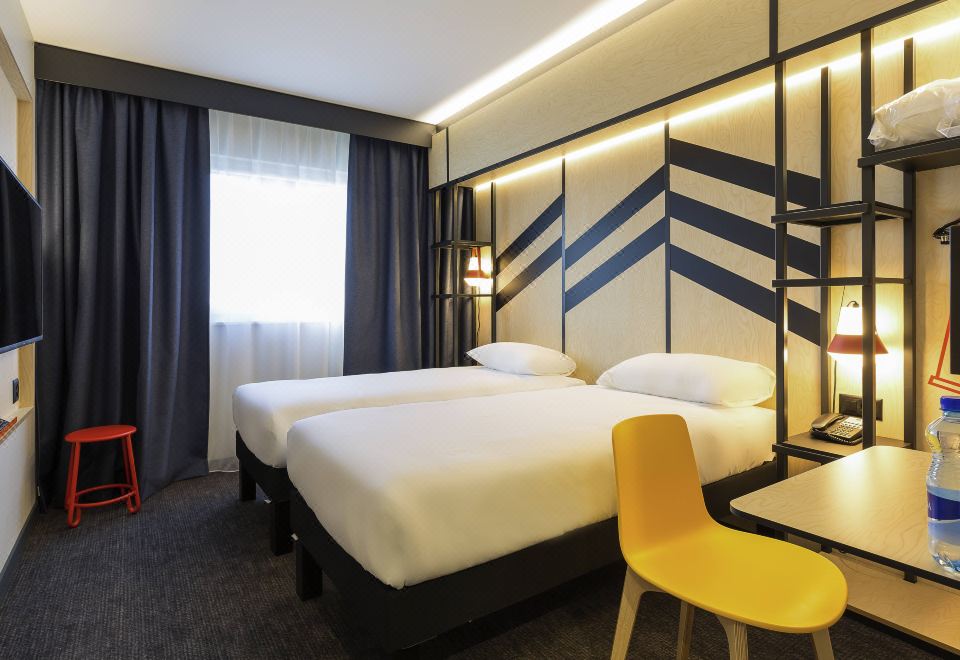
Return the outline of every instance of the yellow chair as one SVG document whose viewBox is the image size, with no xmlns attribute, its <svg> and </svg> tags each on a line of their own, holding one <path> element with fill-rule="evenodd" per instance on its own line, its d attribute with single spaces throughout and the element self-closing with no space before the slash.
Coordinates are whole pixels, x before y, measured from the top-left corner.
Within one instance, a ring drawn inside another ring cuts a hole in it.
<svg viewBox="0 0 960 660">
<path fill-rule="evenodd" d="M 641 595 L 647 591 L 662 591 L 682 600 L 677 655 L 679 660 L 688 657 L 695 607 L 715 614 L 726 632 L 731 660 L 747 659 L 747 625 L 787 633 L 811 633 L 818 660 L 833 659 L 828 628 L 840 618 L 846 606 L 847 588 L 843 574 L 829 560 L 799 546 L 726 528 L 713 520 L 706 509 L 691 443 L 684 419 L 676 415 L 651 415 L 624 420 L 613 428 L 613 444 L 619 507 L 619 533 L 621 548 L 628 565 L 611 658 L 625 658 Z"/>
</svg>

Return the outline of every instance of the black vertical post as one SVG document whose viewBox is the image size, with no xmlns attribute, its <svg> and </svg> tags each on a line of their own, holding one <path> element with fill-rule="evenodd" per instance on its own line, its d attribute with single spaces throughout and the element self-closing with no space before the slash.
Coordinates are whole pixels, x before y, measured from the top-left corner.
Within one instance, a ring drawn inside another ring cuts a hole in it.
<svg viewBox="0 0 960 660">
<path fill-rule="evenodd" d="M 769 22 L 768 26 L 769 46 L 769 56 L 774 59 L 778 53 L 778 0 L 769 0 Z"/>
<path fill-rule="evenodd" d="M 664 122 L 664 179 L 663 183 L 664 193 L 664 278 L 665 308 L 665 352 L 670 353 L 672 349 L 672 315 L 671 292 L 671 226 L 670 181 L 671 155 L 669 122 Z"/>
<path fill-rule="evenodd" d="M 951 346 L 950 363 L 950 372 L 955 374 L 960 373 L 960 340 L 958 333 L 960 329 L 960 295 L 958 291 L 960 287 L 960 226 L 954 226 L 949 229 L 950 242 L 949 251 L 950 289 L 951 293 L 949 309 L 950 313 L 950 342 Z"/>
<path fill-rule="evenodd" d="M 441 346 L 443 339 L 440 320 L 443 303 L 439 296 L 441 292 L 441 260 L 442 250 L 434 247 L 432 254 L 434 262 L 434 289 L 433 293 L 434 323 L 434 361 L 432 366 L 437 367 L 443 366 L 441 362 L 442 358 Z M 442 202 L 441 198 L 443 189 L 439 189 L 434 194 L 434 240 L 437 245 L 443 240 L 442 227 Z"/>
<path fill-rule="evenodd" d="M 561 351 L 566 352 L 566 289 L 565 281 L 566 261 L 566 159 L 561 159 Z"/>
<path fill-rule="evenodd" d="M 498 272 L 497 259 L 497 247 L 496 234 L 497 224 L 496 201 L 496 185 L 494 181 L 490 185 L 490 202 L 491 216 L 490 220 L 491 224 L 490 235 L 491 247 L 490 251 L 491 257 L 491 264 L 492 280 L 490 304 L 491 314 L 491 342 L 496 342 L 497 312 L 497 276 Z"/>
<path fill-rule="evenodd" d="M 832 204 L 832 151 L 830 67 L 823 67 L 821 71 L 820 106 L 820 179 L 819 200 L 822 207 Z M 826 286 L 820 288 L 820 405 L 822 412 L 832 411 L 833 407 L 831 392 L 830 357 L 827 351 L 831 334 L 831 288 Z M 825 227 L 820 229 L 820 278 L 827 278 L 831 277 L 831 254 L 832 244 L 830 227 Z"/>
<path fill-rule="evenodd" d="M 876 196 L 875 167 L 870 166 L 861 168 L 862 195 L 867 211 L 862 215 L 861 232 L 862 254 L 862 293 L 861 310 L 863 331 L 862 344 L 862 355 L 863 447 L 868 448 L 875 444 L 876 434 L 876 363 L 875 359 L 876 311 Z M 861 147 L 863 156 L 873 154 L 873 148 L 868 138 L 873 121 L 873 79 L 872 34 L 869 28 L 861 32 Z"/>
<path fill-rule="evenodd" d="M 788 412 L 787 381 L 788 289 L 784 287 L 777 287 L 775 296 L 776 306 L 775 314 L 776 326 L 776 443 L 782 443 L 786 441 L 788 430 Z M 784 62 L 776 62 L 775 67 L 775 213 L 786 212 L 787 202 L 786 129 L 786 95 L 784 77 Z M 775 228 L 775 278 L 782 279 L 787 277 L 787 260 L 788 232 L 786 223 L 776 223 Z M 782 479 L 787 477 L 787 456 L 778 454 L 777 462 L 778 478 Z"/>
<path fill-rule="evenodd" d="M 915 356 L 916 294 L 916 172 L 908 171 L 903 174 L 903 207 L 910 211 L 910 217 L 903 220 L 903 303 L 904 324 L 903 329 L 904 427 L 903 438 L 909 447 L 916 448 L 916 393 L 917 377 Z M 904 44 L 903 60 L 904 70 L 904 93 L 912 91 L 915 85 L 914 44 L 913 39 L 905 39 Z"/>
<path fill-rule="evenodd" d="M 460 349 L 460 297 L 456 294 L 460 293 L 461 279 L 460 249 L 461 231 L 461 216 L 457 185 L 451 187 L 451 196 L 453 207 L 453 229 L 451 254 L 453 261 L 454 276 L 451 293 L 453 344 L 453 366 L 460 366 L 461 362 Z"/>
</svg>

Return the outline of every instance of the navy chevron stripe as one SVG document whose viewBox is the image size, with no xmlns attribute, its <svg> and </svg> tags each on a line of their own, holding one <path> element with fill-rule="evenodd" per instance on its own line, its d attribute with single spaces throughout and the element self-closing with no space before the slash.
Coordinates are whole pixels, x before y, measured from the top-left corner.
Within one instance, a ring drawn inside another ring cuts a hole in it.
<svg viewBox="0 0 960 660">
<path fill-rule="evenodd" d="M 661 167 L 617 204 L 571 244 L 566 248 L 566 268 L 569 268 L 664 191 L 664 168 Z"/>
<path fill-rule="evenodd" d="M 556 221 L 562 215 L 563 195 L 556 198 L 497 258 L 498 272 L 506 269 L 512 261 L 526 249 Z"/>
<path fill-rule="evenodd" d="M 562 239 L 558 238 L 555 242 L 548 247 L 544 252 L 535 259 L 529 265 L 498 292 L 496 296 L 496 310 L 500 310 L 525 288 L 534 281 L 556 262 L 560 260 L 562 252 Z"/>
<path fill-rule="evenodd" d="M 775 195 L 775 169 L 772 165 L 675 139 L 670 139 L 670 156 L 671 164 L 770 196 Z M 819 178 L 793 171 L 788 171 L 787 184 L 788 201 L 806 207 L 819 207 Z"/>
<path fill-rule="evenodd" d="M 774 323 L 776 300 L 774 291 L 753 282 L 682 249 L 671 245 L 670 252 L 670 260 L 671 270 L 693 281 L 707 289 Z M 819 313 L 794 301 L 788 301 L 789 328 L 791 332 L 819 346 L 820 341 L 819 322 Z"/>
<path fill-rule="evenodd" d="M 665 241 L 667 218 L 662 218 L 581 280 L 565 293 L 565 311 L 568 312 L 599 290 L 608 283 L 644 258 Z"/>
<path fill-rule="evenodd" d="M 775 229 L 717 208 L 677 193 L 670 192 L 670 210 L 673 217 L 683 222 L 769 258 L 775 258 Z M 787 252 L 790 266 L 814 277 L 819 276 L 819 246 L 795 236 L 789 236 Z"/>
</svg>

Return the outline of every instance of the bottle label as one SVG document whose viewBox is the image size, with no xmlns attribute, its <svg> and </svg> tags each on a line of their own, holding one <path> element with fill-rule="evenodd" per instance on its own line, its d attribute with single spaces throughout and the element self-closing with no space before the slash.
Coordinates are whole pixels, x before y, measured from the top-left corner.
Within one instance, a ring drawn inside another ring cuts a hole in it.
<svg viewBox="0 0 960 660">
<path fill-rule="evenodd" d="M 944 497 L 936 494 L 928 490 L 928 518 L 932 520 L 945 521 L 960 520 L 960 500 Z"/>
</svg>

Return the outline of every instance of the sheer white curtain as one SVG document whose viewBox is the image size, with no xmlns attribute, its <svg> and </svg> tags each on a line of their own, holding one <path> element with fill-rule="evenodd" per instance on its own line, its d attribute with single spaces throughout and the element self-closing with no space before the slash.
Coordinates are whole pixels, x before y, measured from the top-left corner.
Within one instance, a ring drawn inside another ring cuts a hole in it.
<svg viewBox="0 0 960 660">
<path fill-rule="evenodd" d="M 237 468 L 231 394 L 240 384 L 269 380 L 332 376 L 342 374 L 344 268 L 349 135 L 240 115 L 210 111 L 211 160 L 210 425 L 208 460 L 211 471 Z"/>
</svg>

